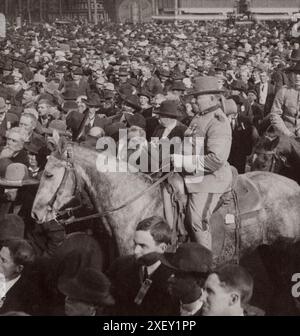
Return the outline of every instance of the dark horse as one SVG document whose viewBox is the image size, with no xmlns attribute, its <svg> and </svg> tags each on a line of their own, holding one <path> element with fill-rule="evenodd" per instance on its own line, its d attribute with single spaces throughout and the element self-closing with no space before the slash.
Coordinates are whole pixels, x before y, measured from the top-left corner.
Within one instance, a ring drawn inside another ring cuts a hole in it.
<svg viewBox="0 0 300 336">
<path fill-rule="evenodd" d="M 283 135 L 279 136 L 271 134 L 270 135 L 266 134 L 260 138 L 253 149 L 251 167 L 251 171 L 266 171 L 276 173 L 292 179 L 299 183 L 300 183 L 300 140 L 295 138 Z"/>
</svg>

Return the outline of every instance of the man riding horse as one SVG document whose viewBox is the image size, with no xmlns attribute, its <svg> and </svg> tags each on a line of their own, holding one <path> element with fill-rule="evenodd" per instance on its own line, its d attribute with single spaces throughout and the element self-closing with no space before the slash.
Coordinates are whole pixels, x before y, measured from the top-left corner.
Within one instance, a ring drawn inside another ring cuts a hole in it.
<svg viewBox="0 0 300 336">
<path fill-rule="evenodd" d="M 298 62 L 287 70 L 291 73 L 291 84 L 288 86 L 283 86 L 278 92 L 274 100 L 270 115 L 267 118 L 270 120 L 273 127 L 279 134 L 283 134 L 292 137 L 300 137 L 300 70 L 300 63 Z"/>
<path fill-rule="evenodd" d="M 192 232 L 193 240 L 211 250 L 212 248 L 212 241 L 209 223 L 210 218 L 222 194 L 230 190 L 232 182 L 232 173 L 230 165 L 227 161 L 230 151 L 232 139 L 232 133 L 230 123 L 222 109 L 219 103 L 219 94 L 223 92 L 219 88 L 217 78 L 208 76 L 209 77 L 198 77 L 194 85 L 195 90 L 191 93 L 195 98 L 200 112 L 194 116 L 185 135 L 192 136 L 194 141 L 198 137 L 204 139 L 204 154 L 192 152 L 196 155 L 173 155 L 174 168 L 180 168 L 182 164 L 184 171 L 184 180 L 188 195 L 187 212 L 187 222 Z M 193 172 L 192 174 L 187 174 L 186 171 Z M 193 141 L 193 145 L 197 142 Z"/>
</svg>

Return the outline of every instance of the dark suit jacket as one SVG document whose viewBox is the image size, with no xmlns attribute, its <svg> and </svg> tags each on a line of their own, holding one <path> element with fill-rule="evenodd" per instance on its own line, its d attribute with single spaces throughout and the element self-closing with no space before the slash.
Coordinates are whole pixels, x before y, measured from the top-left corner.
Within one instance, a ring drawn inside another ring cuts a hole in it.
<svg viewBox="0 0 300 336">
<path fill-rule="evenodd" d="M 142 282 L 140 276 L 140 268 L 133 255 L 118 258 L 111 267 L 108 274 L 112 284 L 112 293 L 116 301 L 112 314 L 119 315 L 129 315 L 140 316 L 147 315 L 151 316 L 156 315 L 161 316 L 176 315 L 178 304 L 173 301 L 168 291 L 168 285 L 167 281 L 172 273 L 172 270 L 161 264 L 157 270 L 150 276 L 152 283 L 140 306 L 136 304 L 135 305 L 134 300 L 141 286 Z"/>
<path fill-rule="evenodd" d="M 270 113 L 273 103 L 275 96 L 275 86 L 269 82 L 268 83 L 268 91 L 266 100 L 264 108 L 264 112 L 265 116 Z M 258 96 L 258 100 L 257 100 L 259 103 L 260 95 L 260 87 L 262 84 L 260 83 L 255 86 L 255 90 L 256 90 Z"/>
<path fill-rule="evenodd" d="M 43 305 L 47 306 L 46 302 L 42 302 L 44 301 L 42 288 L 40 286 L 38 277 L 37 273 L 31 272 L 27 272 L 24 270 L 20 278 L 10 289 L 6 294 L 3 305 L 0 309 L 0 315 L 11 311 L 15 311 L 24 312 L 30 315 L 44 315 L 44 310 Z"/>
<path fill-rule="evenodd" d="M 174 137 L 178 137 L 181 139 L 185 138 L 184 137 L 184 134 L 187 128 L 186 126 L 179 122 L 177 124 L 171 131 L 167 137 L 170 139 L 171 139 Z M 156 137 L 161 138 L 164 132 L 165 128 L 160 123 L 154 131 L 152 137 Z"/>
<path fill-rule="evenodd" d="M 22 150 L 18 152 L 18 154 L 14 157 L 10 158 L 13 163 L 21 163 L 28 167 L 29 167 L 29 162 L 28 155 L 25 149 L 22 149 Z"/>
<path fill-rule="evenodd" d="M 4 119 L 0 125 L 0 146 L 3 146 L 5 143 L 6 132 L 8 129 L 8 121 L 10 124 L 10 128 L 16 127 L 18 124 L 18 118 L 15 114 L 9 113 L 7 113 Z"/>
<path fill-rule="evenodd" d="M 140 80 L 138 84 L 138 88 L 140 91 L 143 90 L 149 92 L 153 95 L 155 95 L 159 93 L 163 93 L 163 88 L 161 83 L 157 77 L 155 76 L 152 77 L 148 79 L 143 83 Z"/>
</svg>

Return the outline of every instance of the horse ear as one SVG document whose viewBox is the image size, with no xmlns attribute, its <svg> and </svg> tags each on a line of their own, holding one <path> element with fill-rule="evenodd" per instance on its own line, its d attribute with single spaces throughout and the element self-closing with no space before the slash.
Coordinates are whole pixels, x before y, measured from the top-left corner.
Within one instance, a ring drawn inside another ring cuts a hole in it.
<svg viewBox="0 0 300 336">
<path fill-rule="evenodd" d="M 59 146 L 60 135 L 59 135 L 58 131 L 54 129 L 53 131 L 52 138 L 53 138 L 56 145 Z"/>
<path fill-rule="evenodd" d="M 271 139 L 270 145 L 270 149 L 271 151 L 275 149 L 278 145 L 280 140 L 280 138 L 278 135 L 277 137 L 272 140 Z"/>
</svg>

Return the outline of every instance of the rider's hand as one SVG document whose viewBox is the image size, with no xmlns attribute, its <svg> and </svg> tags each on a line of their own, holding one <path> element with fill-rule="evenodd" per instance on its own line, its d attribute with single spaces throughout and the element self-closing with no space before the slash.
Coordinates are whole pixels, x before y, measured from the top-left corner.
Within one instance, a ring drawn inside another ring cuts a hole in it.
<svg viewBox="0 0 300 336">
<path fill-rule="evenodd" d="M 192 155 L 184 155 L 178 154 L 174 154 L 172 155 L 171 156 L 171 161 L 176 171 L 182 171 L 183 168 L 186 172 L 193 173 L 196 169 L 196 156 Z"/>
<path fill-rule="evenodd" d="M 272 113 L 270 116 L 271 125 L 272 125 L 274 129 L 282 134 L 289 136 L 293 136 L 293 134 L 286 126 L 284 122 L 280 116 L 278 114 Z"/>
</svg>

